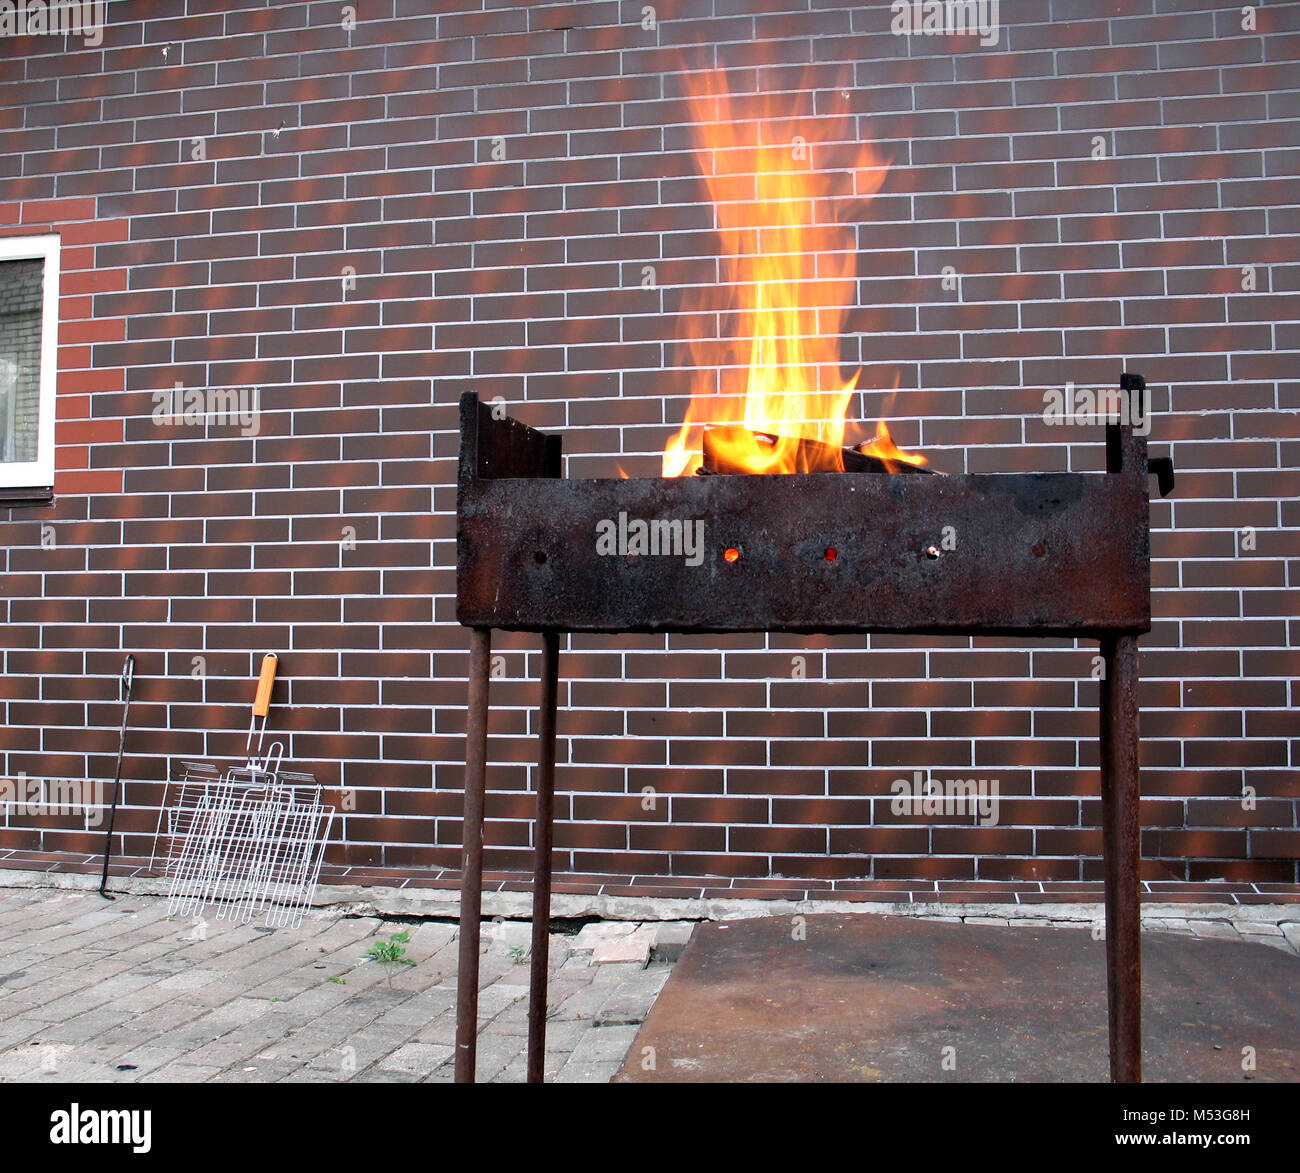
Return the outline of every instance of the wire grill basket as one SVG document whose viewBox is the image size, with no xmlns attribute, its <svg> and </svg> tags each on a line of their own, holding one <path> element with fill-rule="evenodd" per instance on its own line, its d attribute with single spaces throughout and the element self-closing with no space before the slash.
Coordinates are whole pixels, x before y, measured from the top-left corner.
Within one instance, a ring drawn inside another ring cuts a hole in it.
<svg viewBox="0 0 1300 1173">
<path fill-rule="evenodd" d="M 154 864 L 169 880 L 169 915 L 194 916 L 210 903 L 216 906 L 216 917 L 244 924 L 265 911 L 268 927 L 298 927 L 315 891 L 335 811 L 321 802 L 321 789 L 311 774 L 235 767 L 223 776 L 207 763 L 185 762 L 183 781 L 168 787 L 175 792 L 173 801 L 164 804 L 154 851 Z"/>
<path fill-rule="evenodd" d="M 314 895 L 335 811 L 321 802 L 322 791 L 312 774 L 279 770 L 284 745 L 274 741 L 264 757 L 261 753 L 277 660 L 272 654 L 264 658 L 246 750 L 247 762 L 223 773 L 207 762 L 184 761 L 182 780 L 168 784 L 155 837 L 151 867 L 169 879 L 169 915 L 198 915 L 206 905 L 216 905 L 216 917 L 242 924 L 265 912 L 268 927 L 298 927 Z M 263 721 L 254 751 L 253 738 L 258 717 Z"/>
</svg>

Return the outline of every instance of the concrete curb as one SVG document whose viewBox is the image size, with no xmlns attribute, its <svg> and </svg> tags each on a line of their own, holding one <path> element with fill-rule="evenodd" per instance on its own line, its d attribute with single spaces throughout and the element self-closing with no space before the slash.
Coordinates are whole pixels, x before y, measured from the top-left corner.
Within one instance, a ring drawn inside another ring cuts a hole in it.
<svg viewBox="0 0 1300 1173">
<path fill-rule="evenodd" d="M 642 922 L 721 920 L 818 914 L 863 914 L 1002 922 L 1074 922 L 1085 928 L 1104 917 L 1101 903 L 907 902 L 903 903 L 868 901 L 656 898 L 579 894 L 555 894 L 552 901 L 552 917 Z M 320 885 L 312 908 L 352 916 L 390 916 L 459 919 L 459 895 L 456 890 L 349 885 Z M 1142 921 L 1220 921 L 1255 924 L 1300 923 L 1300 905 L 1145 902 L 1142 907 Z M 98 877 L 82 873 L 0 870 L 0 888 L 97 891 Z M 513 920 L 531 919 L 531 893 L 484 891 L 483 916 Z M 138 895 L 166 896 L 167 882 L 157 878 L 128 877 L 111 879 L 110 892 Z"/>
</svg>

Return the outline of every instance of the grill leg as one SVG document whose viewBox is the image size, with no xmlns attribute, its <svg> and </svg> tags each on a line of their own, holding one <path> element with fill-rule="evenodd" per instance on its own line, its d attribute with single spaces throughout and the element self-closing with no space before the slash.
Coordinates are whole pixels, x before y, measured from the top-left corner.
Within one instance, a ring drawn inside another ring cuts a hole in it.
<svg viewBox="0 0 1300 1173">
<path fill-rule="evenodd" d="M 1141 1082 L 1140 869 L 1138 686 L 1138 649 L 1136 635 L 1105 636 L 1102 643 L 1104 670 L 1101 687 L 1100 753 L 1105 885 L 1107 973 L 1110 1072 L 1112 1082 Z"/>
<path fill-rule="evenodd" d="M 534 828 L 535 852 L 533 896 L 527 1082 L 539 1083 L 544 1081 L 545 1044 L 553 835 L 555 748 L 558 681 L 558 632 L 543 632 L 542 694 L 540 705 L 536 816 Z"/>
<path fill-rule="evenodd" d="M 455 1075 L 457 1083 L 473 1083 L 475 1078 L 481 905 L 482 901 L 483 831 L 486 773 L 488 701 L 491 629 L 474 629 L 471 634 L 471 645 L 464 798 L 462 885 L 460 898 Z"/>
</svg>

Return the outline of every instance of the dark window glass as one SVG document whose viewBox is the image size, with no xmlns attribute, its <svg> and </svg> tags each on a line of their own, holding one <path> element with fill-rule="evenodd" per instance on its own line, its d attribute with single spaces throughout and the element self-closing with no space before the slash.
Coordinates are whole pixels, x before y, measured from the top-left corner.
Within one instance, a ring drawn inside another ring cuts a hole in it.
<svg viewBox="0 0 1300 1173">
<path fill-rule="evenodd" d="M 40 368 L 42 325 L 42 293 L 44 262 L 42 258 L 0 260 L 0 461 L 7 463 L 36 461 L 40 397 Z"/>
</svg>

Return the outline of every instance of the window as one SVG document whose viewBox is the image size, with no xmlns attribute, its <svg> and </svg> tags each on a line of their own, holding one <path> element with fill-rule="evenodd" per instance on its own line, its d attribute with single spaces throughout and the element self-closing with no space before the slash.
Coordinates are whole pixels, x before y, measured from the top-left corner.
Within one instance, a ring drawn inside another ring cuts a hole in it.
<svg viewBox="0 0 1300 1173">
<path fill-rule="evenodd" d="M 48 497 L 53 490 L 55 446 L 54 441 L 59 295 L 59 236 L 0 237 L 0 498 Z"/>
</svg>

